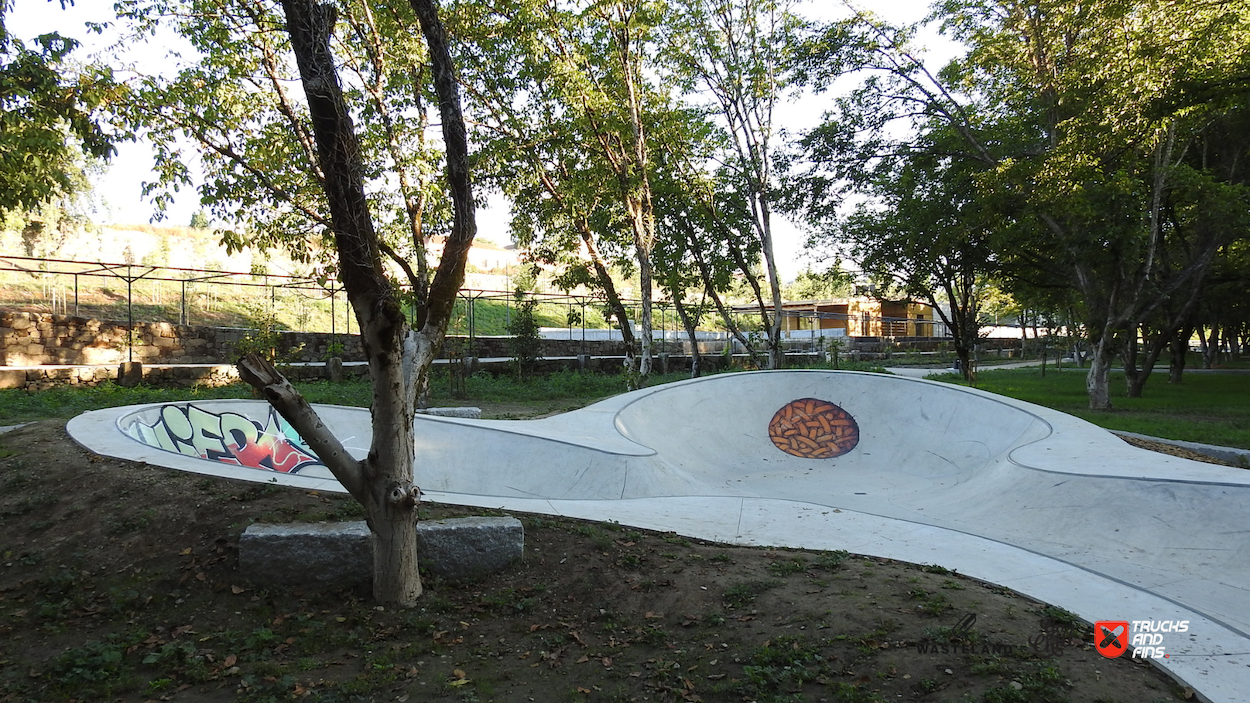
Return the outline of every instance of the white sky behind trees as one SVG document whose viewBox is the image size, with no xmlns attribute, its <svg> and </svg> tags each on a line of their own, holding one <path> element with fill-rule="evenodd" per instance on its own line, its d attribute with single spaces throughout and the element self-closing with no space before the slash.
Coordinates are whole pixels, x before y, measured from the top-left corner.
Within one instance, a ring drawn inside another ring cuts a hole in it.
<svg viewBox="0 0 1250 703">
<path fill-rule="evenodd" d="M 116 41 L 116 33 L 94 34 L 85 24 L 115 21 L 111 3 L 100 0 L 80 0 L 63 10 L 58 0 L 18 0 L 5 20 L 9 33 L 24 40 L 55 31 L 79 40 L 84 46 L 76 56 L 85 61 Z M 141 183 L 153 179 L 151 149 L 143 140 L 118 144 L 117 153 L 105 171 L 94 179 L 96 209 L 91 218 L 98 223 L 134 224 L 152 221 L 155 208 L 141 196 Z M 774 218 L 774 234 L 780 272 L 787 281 L 811 263 L 804 253 L 805 233 L 795 224 L 782 218 Z M 779 110 L 779 126 L 794 135 L 817 125 L 833 96 L 804 95 Z M 865 6 L 885 20 L 896 25 L 921 21 L 930 12 L 929 0 L 890 0 Z M 498 242 L 508 242 L 508 203 L 500 196 L 492 196 L 488 207 L 478 211 L 479 237 Z M 174 67 L 165 51 L 176 46 L 180 38 L 171 34 L 166 43 L 142 45 L 121 59 L 150 72 L 153 66 Z M 927 49 L 926 62 L 935 71 L 957 54 L 959 47 L 929 28 L 916 41 Z M 200 209 L 198 193 L 184 189 L 166 210 L 164 223 L 186 226 L 195 212 Z M 849 16 L 850 10 L 840 2 L 815 1 L 799 7 L 801 13 L 815 20 L 830 20 Z M 106 63 L 117 66 L 117 59 L 109 56 L 99 56 Z"/>
</svg>

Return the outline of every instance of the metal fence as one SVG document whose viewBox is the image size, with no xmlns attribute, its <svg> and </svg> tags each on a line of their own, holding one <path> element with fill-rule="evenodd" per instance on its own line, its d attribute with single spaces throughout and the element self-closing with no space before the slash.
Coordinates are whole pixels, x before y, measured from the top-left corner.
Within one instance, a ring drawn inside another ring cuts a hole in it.
<svg viewBox="0 0 1250 703">
<path fill-rule="evenodd" d="M 343 289 L 335 281 L 256 270 L 249 273 L 135 264 L 76 261 L 0 255 L 0 307 L 100 319 L 125 320 L 132 326 L 135 322 L 166 322 L 175 324 L 254 328 L 268 321 L 278 327 L 303 332 L 353 333 L 354 320 Z M 567 310 L 565 326 L 542 331 L 547 338 L 588 341 L 610 335 L 619 340 L 621 331 L 588 326 L 588 319 L 602 317 L 611 328 L 616 324 L 601 298 L 590 293 L 526 293 L 528 299 Z M 509 321 L 516 304 L 515 294 L 504 291 L 465 289 L 459 292 L 461 315 L 451 332 L 466 335 L 471 341 L 483 333 L 478 320 L 482 302 L 503 303 Z M 782 333 L 794 343 L 809 340 L 814 349 L 824 337 L 840 336 L 838 329 L 822 329 L 822 320 L 839 317 L 836 313 L 787 310 L 785 316 L 808 319 L 808 328 Z M 671 301 L 656 300 L 653 307 L 654 337 L 662 343 L 684 341 L 685 331 Z M 909 321 L 905 318 L 872 317 L 884 334 L 897 328 L 902 335 Z M 941 321 L 925 322 L 930 337 L 949 336 Z M 622 301 L 633 320 L 640 316 L 641 300 L 627 299 Z M 741 311 L 742 329 L 751 329 L 759 319 Z M 710 310 L 690 305 L 706 319 Z"/>
</svg>

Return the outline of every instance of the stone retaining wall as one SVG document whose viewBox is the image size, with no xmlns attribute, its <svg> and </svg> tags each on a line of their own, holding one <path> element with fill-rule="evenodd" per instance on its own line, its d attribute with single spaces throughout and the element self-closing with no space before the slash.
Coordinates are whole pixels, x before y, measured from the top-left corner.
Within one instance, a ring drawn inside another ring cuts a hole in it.
<svg viewBox="0 0 1250 703">
<path fill-rule="evenodd" d="M 78 365 L 114 364 L 132 359 L 147 364 L 154 363 L 179 364 L 232 363 L 239 343 L 252 331 L 247 329 L 137 322 L 132 334 L 124 321 L 109 321 L 44 313 L 0 312 L 0 366 Z M 363 360 L 358 336 L 295 332 L 281 332 L 278 350 L 292 361 L 321 361 L 329 355 L 328 347 L 333 340 L 346 347 L 339 355 L 346 360 Z M 128 350 L 127 339 L 133 339 L 133 347 Z"/>
</svg>

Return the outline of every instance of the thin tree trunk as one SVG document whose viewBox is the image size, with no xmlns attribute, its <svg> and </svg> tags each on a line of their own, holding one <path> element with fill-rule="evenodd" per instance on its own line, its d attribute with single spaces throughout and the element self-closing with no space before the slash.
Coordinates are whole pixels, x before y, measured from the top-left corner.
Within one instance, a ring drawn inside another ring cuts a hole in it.
<svg viewBox="0 0 1250 703">
<path fill-rule="evenodd" d="M 1201 346 L 1204 369 L 1211 369 L 1218 363 L 1220 336 L 1220 329 L 1218 324 L 1213 324 L 1210 329 L 1209 336 L 1204 334 L 1200 327 L 1199 334 Z"/>
<path fill-rule="evenodd" d="M 1127 397 L 1141 397 L 1141 391 L 1145 381 L 1145 374 L 1137 366 L 1139 354 L 1138 329 L 1134 328 L 1129 331 L 1127 340 L 1120 355 L 1126 379 Z"/>
<path fill-rule="evenodd" d="M 1169 365 L 1169 384 L 1179 384 L 1183 382 L 1183 372 L 1186 365 L 1189 341 L 1193 334 L 1193 327 L 1188 325 L 1178 332 L 1174 333 L 1169 341 L 1169 350 L 1170 354 Z"/>
<path fill-rule="evenodd" d="M 1104 332 L 1094 344 L 1090 360 L 1090 365 L 1086 381 L 1090 410 L 1111 410 L 1112 406 L 1109 382 L 1109 373 L 1112 357 L 1110 346 L 1110 332 Z"/>
<path fill-rule="evenodd" d="M 579 218 L 577 224 L 578 231 L 589 253 L 590 259 L 604 293 L 608 306 L 617 320 L 622 333 L 623 342 L 626 352 L 626 366 L 630 369 L 634 369 L 635 349 L 635 340 L 628 314 L 616 289 L 606 264 L 596 244 L 593 232 L 585 219 Z"/>
<path fill-rule="evenodd" d="M 676 291 L 673 297 L 675 308 L 686 332 L 691 346 L 691 378 L 697 378 L 701 376 L 701 358 L 697 335 L 696 324 L 682 300 L 681 291 Z"/>
</svg>

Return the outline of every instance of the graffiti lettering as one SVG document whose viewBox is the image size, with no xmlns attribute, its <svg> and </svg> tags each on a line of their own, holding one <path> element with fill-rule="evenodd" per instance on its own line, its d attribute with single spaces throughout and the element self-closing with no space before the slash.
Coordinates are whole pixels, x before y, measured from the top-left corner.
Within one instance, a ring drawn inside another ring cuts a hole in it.
<svg viewBox="0 0 1250 703">
<path fill-rule="evenodd" d="M 310 466 L 323 466 L 289 424 L 272 409 L 264 425 L 236 413 L 215 414 L 192 405 L 179 406 L 170 404 L 161 408 L 159 419 L 150 426 L 136 419 L 125 431 L 128 436 L 147 445 L 190 456 L 248 467 L 294 474 Z"/>
</svg>

